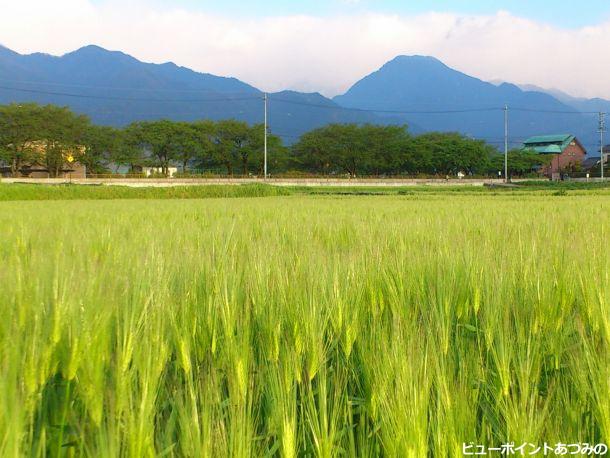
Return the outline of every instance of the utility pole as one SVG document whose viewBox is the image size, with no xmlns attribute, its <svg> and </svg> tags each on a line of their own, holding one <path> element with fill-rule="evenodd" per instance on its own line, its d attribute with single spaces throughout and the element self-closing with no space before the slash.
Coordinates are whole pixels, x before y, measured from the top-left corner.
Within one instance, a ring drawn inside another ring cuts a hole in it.
<svg viewBox="0 0 610 458">
<path fill-rule="evenodd" d="M 509 135 L 509 130 L 508 105 L 505 105 L 504 110 L 504 154 L 505 156 L 504 161 L 504 165 L 505 183 L 509 183 L 508 170 L 508 159 L 509 139 L 508 141 Z"/>
<path fill-rule="evenodd" d="M 606 113 L 599 112 L 599 122 L 600 144 L 600 173 L 601 181 L 604 182 L 604 143 L 605 121 L 605 117 Z"/>
<path fill-rule="evenodd" d="M 267 152 L 268 148 L 267 141 L 268 129 L 267 125 L 268 121 L 268 96 L 266 92 L 264 95 L 264 179 L 267 180 L 268 176 L 268 171 Z"/>
</svg>

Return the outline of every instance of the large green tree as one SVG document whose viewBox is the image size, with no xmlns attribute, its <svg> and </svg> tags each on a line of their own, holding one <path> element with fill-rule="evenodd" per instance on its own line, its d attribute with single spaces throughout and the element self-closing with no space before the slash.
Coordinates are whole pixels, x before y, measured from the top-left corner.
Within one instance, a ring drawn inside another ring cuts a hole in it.
<svg viewBox="0 0 610 458">
<path fill-rule="evenodd" d="M 405 168 L 406 160 L 406 156 L 412 151 L 412 138 L 409 134 L 406 126 L 393 126 L 365 125 L 361 127 L 361 135 L 369 152 L 368 162 L 366 171 L 370 174 L 378 175 L 385 174 L 398 174 Z"/>
<path fill-rule="evenodd" d="M 352 177 L 356 177 L 358 173 L 362 172 L 370 166 L 372 157 L 370 146 L 363 129 L 355 124 L 332 124 L 325 128 L 332 141 L 332 147 L 330 153 L 331 160 L 343 171 Z"/>
<path fill-rule="evenodd" d="M 196 155 L 200 146 L 198 132 L 191 124 L 183 122 L 175 122 L 168 120 L 160 120 L 158 121 L 152 121 L 136 123 L 130 126 L 130 133 L 143 150 L 149 153 L 151 162 L 154 166 L 159 167 L 164 175 L 168 175 L 171 164 L 175 162 L 181 163 L 185 170 L 189 161 Z"/>
<path fill-rule="evenodd" d="M 297 143 L 292 146 L 292 158 L 294 163 L 300 168 L 315 173 L 320 173 L 326 175 L 334 171 L 335 165 L 330 154 L 332 147 L 333 140 L 323 129 L 317 129 L 303 134 Z"/>
<path fill-rule="evenodd" d="M 199 134 L 199 141 L 200 145 L 198 153 L 199 164 L 205 167 L 221 166 L 225 168 L 227 174 L 232 175 L 236 169 L 245 176 L 252 172 L 263 175 L 264 167 L 264 126 L 260 124 L 251 126 L 244 122 L 233 120 L 227 120 L 216 122 L 207 120 L 196 122 L 192 124 Z M 288 159 L 287 151 L 279 137 L 269 134 L 267 139 L 269 170 L 280 170 L 285 167 Z"/>
<path fill-rule="evenodd" d="M 30 162 L 35 158 L 37 151 L 34 143 L 42 140 L 42 115 L 43 107 L 36 104 L 11 104 L 9 105 L 0 106 L 0 158 L 7 163 L 13 176 L 18 176 L 21 169 L 25 164 Z"/>
<path fill-rule="evenodd" d="M 202 139 L 201 132 L 193 123 L 181 122 L 177 122 L 174 126 L 171 136 L 172 147 L 175 149 L 176 159 L 181 165 L 182 173 L 186 173 L 188 165 L 194 158 L 200 156 L 207 145 L 205 145 L 205 139 Z"/>
<path fill-rule="evenodd" d="M 483 141 L 469 138 L 458 133 L 448 133 L 432 132 L 416 136 L 414 152 L 422 156 L 419 161 L 413 161 L 421 167 L 419 171 L 431 174 L 455 174 L 461 171 L 473 174 L 482 174 L 487 173 L 490 163 L 490 158 L 496 149 Z"/>
<path fill-rule="evenodd" d="M 23 166 L 36 162 L 45 164 L 51 177 L 57 177 L 67 162 L 83 159 L 87 134 L 91 126 L 87 116 L 75 114 L 66 107 L 60 107 L 52 105 L 41 106 L 36 104 L 12 104 L 0 107 L 0 151 L 3 160 L 9 164 L 13 176 L 18 176 Z"/>
<path fill-rule="evenodd" d="M 140 122 L 130 125 L 130 129 L 132 134 L 142 150 L 149 154 L 153 165 L 161 168 L 163 174 L 167 175 L 171 162 L 177 158 L 171 144 L 171 136 L 173 128 L 173 122 L 168 120 L 160 120 L 158 121 L 152 121 Z"/>
<path fill-rule="evenodd" d="M 79 158 L 79 162 L 86 165 L 88 171 L 96 173 L 102 173 L 106 171 L 110 165 L 117 166 L 117 162 L 113 160 L 119 156 L 122 146 L 122 133 L 119 129 L 108 126 L 100 126 L 92 125 L 86 130 L 84 142 L 85 149 Z"/>
<path fill-rule="evenodd" d="M 367 168 L 370 164 L 372 151 L 366 137 L 366 129 L 355 124 L 332 124 L 306 133 L 294 147 L 296 160 L 306 168 L 310 168 L 318 172 L 326 173 L 337 172 L 344 172 L 353 177 Z"/>
<path fill-rule="evenodd" d="M 43 156 L 43 160 L 51 177 L 57 177 L 65 166 L 66 162 L 73 160 L 78 160 L 85 152 L 85 142 L 87 133 L 90 128 L 90 121 L 86 116 L 73 113 L 69 108 L 49 105 L 42 108 L 41 120 L 42 124 L 41 136 L 44 140 L 45 146 Z"/>
<path fill-rule="evenodd" d="M 372 173 L 377 174 L 397 172 L 403 162 L 402 155 L 406 150 L 411 139 L 405 126 L 388 126 L 345 124 L 332 124 L 304 134 L 299 141 L 293 148 L 293 154 L 296 162 L 304 168 L 315 172 L 324 174 L 344 172 L 354 177 L 360 174 Z"/>
<path fill-rule="evenodd" d="M 194 131 L 195 138 L 198 144 L 198 147 L 195 152 L 195 156 L 188 160 L 195 159 L 199 165 L 208 166 L 214 165 L 216 150 L 215 152 L 216 145 L 215 143 L 217 131 L 217 123 L 211 120 L 202 120 L 191 123 L 191 126 Z"/>
<path fill-rule="evenodd" d="M 513 149 L 508 152 L 508 166 L 509 176 L 520 176 L 536 172 L 541 168 L 548 164 L 552 158 L 550 155 L 542 155 L 532 150 L 522 149 Z M 497 152 L 492 157 L 490 163 L 490 173 L 495 174 L 499 171 L 504 173 L 505 163 L 505 159 L 504 154 Z"/>
<path fill-rule="evenodd" d="M 248 142 L 249 136 L 249 128 L 247 123 L 235 120 L 224 120 L 217 123 L 214 139 L 214 158 L 215 162 L 225 167 L 228 175 L 233 175 L 235 166 L 239 163 L 243 165 L 249 154 Z M 244 169 L 247 175 L 247 166 Z"/>
<path fill-rule="evenodd" d="M 139 125 L 135 123 L 118 130 L 117 149 L 109 150 L 106 157 L 106 162 L 113 167 L 115 173 L 118 173 L 121 166 L 126 167 L 130 173 L 133 173 L 146 164 L 145 152 L 142 144 Z"/>
<path fill-rule="evenodd" d="M 246 176 L 251 168 L 259 175 L 264 175 L 264 136 L 265 132 L 263 124 L 257 124 L 249 128 L 247 143 L 241 156 L 242 162 L 242 170 Z M 280 137 L 268 133 L 267 138 L 267 154 L 268 172 L 283 170 L 287 164 L 288 160 L 287 150 L 284 146 Z"/>
</svg>

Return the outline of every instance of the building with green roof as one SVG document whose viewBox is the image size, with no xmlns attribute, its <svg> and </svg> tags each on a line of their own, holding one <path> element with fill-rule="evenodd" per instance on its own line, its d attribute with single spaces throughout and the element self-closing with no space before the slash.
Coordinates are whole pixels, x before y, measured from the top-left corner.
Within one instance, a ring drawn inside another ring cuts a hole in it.
<svg viewBox="0 0 610 458">
<path fill-rule="evenodd" d="M 524 142 L 523 149 L 533 151 L 545 155 L 551 155 L 552 157 L 549 164 L 543 168 L 543 173 L 551 177 L 556 178 L 563 174 L 579 168 L 586 156 L 586 149 L 574 135 L 568 134 L 558 134 L 556 135 L 549 135 L 535 136 L 528 139 Z"/>
</svg>

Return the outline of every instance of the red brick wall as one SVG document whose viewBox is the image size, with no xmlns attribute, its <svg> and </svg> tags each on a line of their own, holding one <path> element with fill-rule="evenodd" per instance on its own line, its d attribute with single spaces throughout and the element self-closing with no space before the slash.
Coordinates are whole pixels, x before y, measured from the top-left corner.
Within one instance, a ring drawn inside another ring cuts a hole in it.
<svg viewBox="0 0 610 458">
<path fill-rule="evenodd" d="M 576 142 L 574 142 L 566 148 L 563 153 L 554 155 L 549 166 L 545 168 L 545 174 L 550 175 L 554 173 L 560 173 L 568 170 L 573 166 L 584 161 L 586 154 L 585 150 Z"/>
</svg>

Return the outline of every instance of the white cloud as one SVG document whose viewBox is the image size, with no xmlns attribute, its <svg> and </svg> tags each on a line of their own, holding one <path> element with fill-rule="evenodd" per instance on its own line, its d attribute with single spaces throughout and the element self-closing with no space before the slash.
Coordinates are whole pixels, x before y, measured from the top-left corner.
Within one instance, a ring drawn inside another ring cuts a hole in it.
<svg viewBox="0 0 610 458">
<path fill-rule="evenodd" d="M 20 52 L 40 51 L 61 54 L 91 43 L 129 53 L 140 59 L 153 62 L 172 61 L 199 71 L 237 77 L 264 90 L 274 91 L 288 88 L 307 91 L 320 91 L 330 96 L 342 92 L 357 80 L 399 54 L 421 54 L 434 55 L 453 67 L 478 77 L 528 83 L 561 89 L 577 95 L 610 97 L 610 86 L 601 75 L 610 75 L 610 60 L 599 58 L 600 44 L 610 31 L 610 23 L 576 29 L 561 29 L 501 12 L 491 16 L 479 16 L 433 13 L 411 16 L 366 13 L 333 17 L 291 16 L 250 19 L 226 17 L 184 10 L 153 7 L 139 1 L 111 0 L 96 6 L 87 0 L 26 1 L 0 0 L 0 43 Z"/>
</svg>

